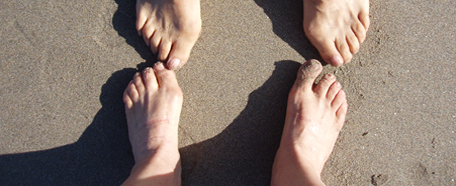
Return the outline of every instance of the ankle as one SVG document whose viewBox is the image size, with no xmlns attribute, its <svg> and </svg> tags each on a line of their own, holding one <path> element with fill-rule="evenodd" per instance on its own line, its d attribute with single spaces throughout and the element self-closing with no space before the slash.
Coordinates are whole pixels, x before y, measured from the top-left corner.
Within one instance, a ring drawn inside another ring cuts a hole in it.
<svg viewBox="0 0 456 186">
<path fill-rule="evenodd" d="M 137 175 L 134 177 L 147 177 L 161 174 L 165 174 L 173 172 L 176 172 L 176 170 L 180 170 L 181 165 L 180 164 L 180 154 L 176 148 L 176 152 L 169 152 L 171 151 L 166 152 L 162 150 L 157 150 L 156 152 L 146 156 L 142 159 L 136 162 L 131 172 L 131 175 Z"/>
</svg>

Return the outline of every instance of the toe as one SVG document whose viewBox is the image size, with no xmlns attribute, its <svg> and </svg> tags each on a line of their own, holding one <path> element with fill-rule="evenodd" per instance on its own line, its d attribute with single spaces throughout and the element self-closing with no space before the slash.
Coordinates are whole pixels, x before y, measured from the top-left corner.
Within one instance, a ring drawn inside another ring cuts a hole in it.
<svg viewBox="0 0 456 186">
<path fill-rule="evenodd" d="M 155 29 L 150 23 L 146 23 L 142 29 L 142 35 L 145 42 L 149 47 L 151 45 L 150 40 L 151 38 L 154 34 L 156 30 Z"/>
<path fill-rule="evenodd" d="M 317 96 L 322 97 L 326 97 L 329 87 L 334 83 L 336 79 L 334 75 L 330 74 L 326 74 L 318 83 L 315 87 L 315 89 L 314 90 L 317 95 Z"/>
<path fill-rule="evenodd" d="M 165 68 L 163 63 L 161 62 L 159 62 L 154 65 L 155 76 L 156 75 L 160 89 L 178 90 L 180 91 L 176 77 L 174 71 L 170 70 Z"/>
<path fill-rule="evenodd" d="M 155 75 L 152 68 L 148 67 L 144 69 L 142 75 L 143 73 L 143 78 L 145 86 L 148 89 L 146 90 L 154 91 L 158 89 L 158 83 L 156 79 Z"/>
<path fill-rule="evenodd" d="M 348 34 L 346 39 L 349 47 L 350 48 L 350 52 L 353 54 L 357 53 L 359 50 L 359 41 L 357 37 L 356 37 L 354 33 L 350 33 Z"/>
<path fill-rule="evenodd" d="M 339 126 L 341 129 L 345 120 L 345 117 L 347 113 L 348 108 L 348 104 L 346 101 L 342 103 L 342 104 L 336 112 L 337 122 L 337 123 L 341 125 Z"/>
<path fill-rule="evenodd" d="M 131 81 L 126 90 L 126 92 L 132 101 L 134 103 L 139 101 L 139 94 L 134 83 L 132 82 L 134 81 Z"/>
<path fill-rule="evenodd" d="M 359 13 L 358 18 L 361 23 L 366 31 L 367 31 L 370 25 L 369 13 L 368 9 L 369 11 L 368 4 L 366 9 L 365 7 L 364 10 L 360 12 L 360 15 Z"/>
<path fill-rule="evenodd" d="M 127 88 L 124 92 L 123 96 L 123 100 L 125 104 L 125 106 L 127 109 L 131 109 L 133 105 L 133 102 L 129 94 L 130 83 L 131 85 L 132 83 L 131 81 Z"/>
<path fill-rule="evenodd" d="M 155 34 L 151 37 L 150 42 L 150 47 L 153 53 L 156 54 L 158 53 L 159 47 L 161 43 L 162 39 L 160 35 L 157 33 L 153 33 Z"/>
<path fill-rule="evenodd" d="M 361 22 L 358 23 L 352 26 L 352 30 L 355 35 L 360 43 L 361 43 L 365 40 L 366 36 L 366 29 Z"/>
<path fill-rule="evenodd" d="M 135 74 L 133 78 L 133 82 L 136 88 L 139 95 L 142 95 L 144 93 L 145 89 L 144 84 L 139 72 L 135 73 Z"/>
<path fill-rule="evenodd" d="M 326 96 L 327 99 L 329 100 L 333 100 L 337 94 L 338 94 L 342 87 L 340 83 L 336 81 L 336 82 L 333 83 L 330 87 Z"/>
<path fill-rule="evenodd" d="M 305 90 L 312 90 L 312 88 L 316 79 L 321 72 L 322 70 L 322 66 L 320 62 L 318 60 L 312 59 L 303 64 L 300 68 L 297 75 L 297 78 L 294 85 L 292 90 L 304 89 Z"/>
<path fill-rule="evenodd" d="M 332 107 L 336 110 L 340 108 L 341 105 L 345 102 L 346 102 L 346 96 L 345 91 L 341 90 L 335 97 L 331 104 L 331 108 Z"/>
<path fill-rule="evenodd" d="M 162 40 L 159 47 L 158 54 L 158 59 L 161 61 L 167 61 L 169 55 L 170 49 L 171 51 L 172 43 L 170 41 L 163 39 Z"/>
<path fill-rule="evenodd" d="M 336 44 L 340 53 L 341 54 L 344 61 L 344 63 L 346 63 L 350 62 L 352 58 L 352 54 L 346 40 L 346 37 L 343 37 L 343 39 L 337 40 L 336 39 Z"/>
<path fill-rule="evenodd" d="M 186 41 L 178 40 L 173 44 L 172 49 L 169 55 L 169 59 L 167 63 L 167 65 L 170 69 L 174 70 L 179 68 L 183 66 L 187 61 L 189 57 L 191 50 L 194 44 Z"/>
<path fill-rule="evenodd" d="M 322 58 L 328 63 L 336 67 L 341 65 L 344 63 L 343 59 L 341 55 L 337 49 L 335 44 L 334 41 L 329 40 L 327 39 L 323 39 L 325 40 L 312 42 L 319 52 Z"/>
<path fill-rule="evenodd" d="M 147 17 L 144 12 L 145 11 L 137 11 L 136 30 L 137 29 L 139 35 L 142 35 L 143 28 L 145 24 L 147 21 Z"/>
</svg>

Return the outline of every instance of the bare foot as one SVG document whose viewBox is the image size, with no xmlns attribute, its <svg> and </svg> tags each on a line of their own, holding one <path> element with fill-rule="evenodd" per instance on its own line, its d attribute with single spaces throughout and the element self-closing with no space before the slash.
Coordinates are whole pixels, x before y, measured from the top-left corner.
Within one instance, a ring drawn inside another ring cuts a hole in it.
<svg viewBox="0 0 456 186">
<path fill-rule="evenodd" d="M 321 64 L 315 60 L 311 60 L 302 65 L 294 85 L 289 94 L 286 118 L 280 146 L 275 158 L 273 169 L 271 185 L 324 185 L 320 178 L 321 172 L 325 163 L 329 157 L 332 151 L 339 133 L 343 126 L 347 109 L 347 105 L 345 92 L 341 89 L 341 85 L 336 80 L 334 75 L 326 74 L 315 86 L 314 81 L 321 72 L 322 68 Z"/>
<path fill-rule="evenodd" d="M 135 165 L 130 176 L 123 185 L 139 185 L 143 184 L 156 185 L 162 184 L 167 185 L 180 185 L 181 178 L 180 177 L 181 172 L 180 157 L 178 150 L 178 126 L 183 97 L 173 71 L 166 69 L 162 63 L 158 63 L 152 68 L 146 68 L 142 73 L 136 73 L 124 93 L 124 99 L 128 128 L 130 141 L 135 161 Z"/>
<path fill-rule="evenodd" d="M 158 53 L 158 60 L 165 62 L 169 69 L 176 69 L 181 67 L 187 62 L 192 48 L 200 34 L 201 29 L 200 6 L 199 0 L 137 0 L 136 8 L 137 14 L 137 18 L 136 27 L 140 35 L 142 35 L 147 45 L 150 46 L 152 51 L 156 54 Z"/>
<path fill-rule="evenodd" d="M 328 63 L 334 66 L 339 66 L 350 61 L 352 58 L 352 54 L 358 52 L 360 43 L 364 41 L 370 23 L 369 18 L 369 0 L 303 0 L 304 10 L 304 30 L 308 38 L 311 42 L 318 50 L 323 59 Z"/>
</svg>

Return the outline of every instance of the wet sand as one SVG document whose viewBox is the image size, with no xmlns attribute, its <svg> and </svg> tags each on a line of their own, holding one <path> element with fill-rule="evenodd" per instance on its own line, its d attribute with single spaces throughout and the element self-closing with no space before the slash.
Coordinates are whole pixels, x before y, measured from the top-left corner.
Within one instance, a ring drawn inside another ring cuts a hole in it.
<svg viewBox="0 0 456 186">
<path fill-rule="evenodd" d="M 135 13 L 134 0 L 42 1 L 17 0 L 0 2 L 0 60 L 0 104 L 2 108 L 0 115 L 0 185 L 117 185 L 126 179 L 134 162 L 129 146 L 121 94 L 137 68 L 141 69 L 154 63 L 156 59 L 134 29 Z M 456 2 L 448 0 L 436 1 L 412 1 L 372 0 L 371 5 L 371 26 L 366 40 L 352 62 L 339 68 L 326 65 L 323 71 L 334 73 L 347 92 L 349 104 L 347 120 L 334 151 L 326 165 L 322 177 L 327 185 L 456 185 L 456 67 L 456 11 Z M 214 0 L 202 2 L 203 32 L 192 52 L 190 61 L 176 74 L 184 93 L 184 103 L 180 127 L 180 147 L 183 169 L 183 185 L 269 185 L 273 157 L 278 146 L 284 120 L 287 95 L 300 63 L 319 56 L 302 31 L 302 1 L 283 2 L 279 0 Z"/>
</svg>

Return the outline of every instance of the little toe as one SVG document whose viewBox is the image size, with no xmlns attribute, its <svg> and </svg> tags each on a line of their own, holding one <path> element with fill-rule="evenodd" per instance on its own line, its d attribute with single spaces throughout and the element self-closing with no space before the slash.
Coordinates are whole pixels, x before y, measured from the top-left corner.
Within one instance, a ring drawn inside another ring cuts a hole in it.
<svg viewBox="0 0 456 186">
<path fill-rule="evenodd" d="M 160 44 L 158 51 L 158 60 L 163 61 L 167 61 L 169 54 L 170 51 L 172 46 L 172 42 L 168 41 L 163 38 Z"/>
<path fill-rule="evenodd" d="M 315 87 L 314 90 L 317 95 L 317 96 L 322 97 L 326 97 L 326 95 L 330 86 L 336 81 L 336 79 L 334 75 L 330 74 L 325 74 L 324 76 L 318 83 Z"/>
<path fill-rule="evenodd" d="M 137 16 L 136 25 L 135 25 L 139 35 L 142 35 L 142 31 L 146 22 L 147 22 L 147 17 L 144 12 L 145 11 L 137 11 Z"/>
<path fill-rule="evenodd" d="M 326 39 L 325 40 L 312 42 L 319 52 L 322 58 L 328 63 L 336 67 L 342 65 L 344 62 L 343 58 L 337 49 L 335 44 L 334 41 L 333 41 Z"/>
<path fill-rule="evenodd" d="M 194 44 L 186 41 L 178 40 L 173 44 L 172 49 L 169 55 L 169 59 L 167 62 L 167 67 L 170 69 L 175 70 L 183 66 L 187 61 L 190 55 L 191 50 Z"/>
<path fill-rule="evenodd" d="M 166 88 L 165 89 L 177 90 L 181 91 L 180 90 L 174 71 L 170 70 L 165 68 L 164 64 L 161 62 L 159 62 L 155 64 L 153 68 L 155 72 L 155 74 L 157 78 L 160 89 Z"/>
<path fill-rule="evenodd" d="M 300 68 L 297 75 L 297 78 L 293 87 L 293 89 L 300 89 L 311 90 L 313 86 L 316 79 L 321 72 L 322 70 L 322 66 L 320 62 L 317 60 L 313 59 L 304 63 Z"/>
<path fill-rule="evenodd" d="M 364 26 L 365 30 L 366 31 L 367 31 L 370 25 L 369 10 L 368 12 L 369 8 L 368 7 L 366 8 L 364 8 L 363 11 L 362 10 L 358 16 L 358 18 L 362 25 Z"/>
<path fill-rule="evenodd" d="M 342 87 L 340 83 L 337 81 L 333 83 L 330 87 L 326 96 L 327 99 L 329 100 L 333 100 L 337 94 L 338 94 Z"/>
<path fill-rule="evenodd" d="M 156 79 L 155 74 L 152 68 L 148 67 L 144 69 L 142 75 L 143 73 L 143 78 L 145 86 L 147 90 L 153 91 L 158 89 L 158 84 Z"/>
<path fill-rule="evenodd" d="M 338 94 L 335 97 L 331 104 L 331 108 L 332 107 L 337 110 L 345 101 L 346 103 L 346 95 L 345 91 L 341 90 L 340 90 Z"/>
</svg>

